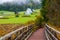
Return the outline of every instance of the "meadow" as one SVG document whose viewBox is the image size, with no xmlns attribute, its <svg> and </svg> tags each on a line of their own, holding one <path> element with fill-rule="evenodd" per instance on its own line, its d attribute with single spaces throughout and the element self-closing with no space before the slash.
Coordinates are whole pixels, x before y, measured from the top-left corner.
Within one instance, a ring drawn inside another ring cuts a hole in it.
<svg viewBox="0 0 60 40">
<path fill-rule="evenodd" d="M 26 11 L 23 11 L 19 12 L 19 17 L 15 17 L 15 16 L 14 12 L 5 11 L 0 11 L 0 15 L 1 15 L 5 18 L 7 19 L 4 19 L 0 18 L 0 24 L 8 24 L 19 23 L 23 24 L 31 20 L 35 20 L 37 18 L 34 16 L 39 15 L 36 13 L 39 13 L 39 8 L 38 10 L 34 10 L 36 11 L 32 13 L 34 14 L 30 15 L 30 17 L 23 17 L 25 12 Z M 5 13 L 3 14 L 1 14 L 1 12 Z"/>
</svg>

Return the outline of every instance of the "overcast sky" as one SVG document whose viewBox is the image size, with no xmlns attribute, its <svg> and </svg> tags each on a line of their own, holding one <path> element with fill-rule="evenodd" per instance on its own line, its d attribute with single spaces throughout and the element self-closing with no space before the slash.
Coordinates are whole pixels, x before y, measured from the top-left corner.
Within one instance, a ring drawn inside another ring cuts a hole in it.
<svg viewBox="0 0 60 40">
<path fill-rule="evenodd" d="M 0 0 L 0 3 L 6 2 L 10 2 L 14 0 Z"/>
<path fill-rule="evenodd" d="M 0 3 L 9 2 L 13 2 L 11 1 L 18 2 L 24 2 L 24 3 L 28 0 L 0 0 Z M 40 0 L 32 0 L 35 2 L 40 2 Z"/>
</svg>

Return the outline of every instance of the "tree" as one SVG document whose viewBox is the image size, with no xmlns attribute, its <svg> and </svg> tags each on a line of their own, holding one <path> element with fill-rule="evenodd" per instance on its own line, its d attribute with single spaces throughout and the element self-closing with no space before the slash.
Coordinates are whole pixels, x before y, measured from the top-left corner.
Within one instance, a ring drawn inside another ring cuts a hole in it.
<svg viewBox="0 0 60 40">
<path fill-rule="evenodd" d="M 55 26 L 60 26 L 60 0 L 45 0 L 44 4 L 43 9 L 47 10 L 46 15 L 46 16 L 49 20 L 50 24 L 53 24 Z"/>
<path fill-rule="evenodd" d="M 16 4 L 12 4 L 7 2 L 8 3 L 4 3 L 1 5 L 0 6 L 1 9 L 0 10 L 11 11 L 15 12 L 16 17 L 19 17 L 18 12 L 19 11 L 20 11 L 19 7 L 20 9 L 20 6 Z"/>
</svg>

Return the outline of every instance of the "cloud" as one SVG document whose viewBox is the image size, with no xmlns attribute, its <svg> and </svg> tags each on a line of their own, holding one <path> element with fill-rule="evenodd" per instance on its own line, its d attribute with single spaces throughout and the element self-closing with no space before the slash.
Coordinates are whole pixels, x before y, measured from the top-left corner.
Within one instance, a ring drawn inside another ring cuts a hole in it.
<svg viewBox="0 0 60 40">
<path fill-rule="evenodd" d="M 19 4 L 23 3 L 24 4 L 28 3 L 30 0 L 0 0 L 0 4 L 6 2 L 14 2 Z M 40 0 L 31 0 L 36 3 L 40 3 Z"/>
<path fill-rule="evenodd" d="M 41 0 L 33 0 L 33 2 L 37 3 L 41 3 Z"/>
<path fill-rule="evenodd" d="M 14 0 L 0 0 L 0 3 L 8 2 L 12 2 Z"/>
</svg>

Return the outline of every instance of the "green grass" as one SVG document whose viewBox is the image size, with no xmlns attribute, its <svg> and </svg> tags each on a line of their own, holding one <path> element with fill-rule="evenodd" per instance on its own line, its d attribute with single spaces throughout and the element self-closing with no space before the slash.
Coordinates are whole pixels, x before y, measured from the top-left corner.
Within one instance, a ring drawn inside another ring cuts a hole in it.
<svg viewBox="0 0 60 40">
<path fill-rule="evenodd" d="M 32 15 L 30 15 L 30 17 L 22 17 L 24 15 L 24 11 L 21 12 L 19 12 L 19 17 L 16 18 L 14 14 L 14 12 L 8 12 L 8 11 L 0 11 L 0 13 L 2 12 L 4 12 L 4 15 L 3 16 L 9 18 L 9 19 L 0 19 L 0 24 L 13 24 L 13 23 L 21 23 L 21 24 L 27 23 L 28 21 L 35 20 L 37 18 L 35 17 L 39 11 L 39 10 L 36 10 L 36 13 L 33 14 Z M 8 15 L 8 13 L 10 14 Z M 0 14 L 0 15 L 2 15 Z M 7 15 L 7 16 L 6 16 Z"/>
<path fill-rule="evenodd" d="M 0 19 L 0 24 L 12 23 L 26 23 L 26 22 L 31 20 L 35 20 L 35 17 L 33 16 L 29 17 L 20 17 L 16 18 L 4 19 Z"/>
</svg>

